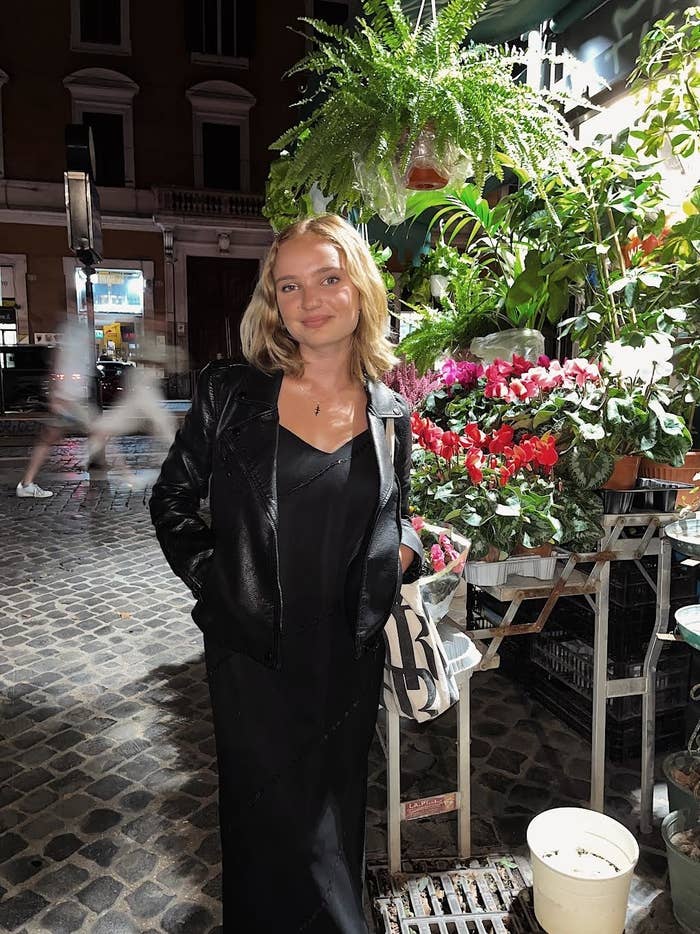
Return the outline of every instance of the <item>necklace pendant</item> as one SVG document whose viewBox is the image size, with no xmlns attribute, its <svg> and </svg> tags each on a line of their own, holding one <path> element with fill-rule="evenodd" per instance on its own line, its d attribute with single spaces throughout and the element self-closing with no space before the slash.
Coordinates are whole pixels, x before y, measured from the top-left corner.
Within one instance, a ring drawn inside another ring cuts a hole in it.
<svg viewBox="0 0 700 934">
<path fill-rule="evenodd" d="M 320 412 L 320 405 L 317 403 L 315 407 L 314 414 L 316 416 L 318 416 Z"/>
</svg>

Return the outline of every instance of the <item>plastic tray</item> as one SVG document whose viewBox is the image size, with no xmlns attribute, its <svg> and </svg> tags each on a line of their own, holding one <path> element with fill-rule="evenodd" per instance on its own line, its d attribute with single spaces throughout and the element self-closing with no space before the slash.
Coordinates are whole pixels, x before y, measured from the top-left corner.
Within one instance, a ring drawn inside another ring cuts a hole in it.
<svg viewBox="0 0 700 934">
<path fill-rule="evenodd" d="M 602 497 L 604 513 L 613 514 L 624 514 L 640 511 L 663 512 L 674 512 L 676 505 L 676 499 L 679 491 L 694 489 L 692 484 L 647 478 L 639 478 L 634 488 L 626 490 L 613 490 L 603 489 L 599 491 Z"/>
</svg>

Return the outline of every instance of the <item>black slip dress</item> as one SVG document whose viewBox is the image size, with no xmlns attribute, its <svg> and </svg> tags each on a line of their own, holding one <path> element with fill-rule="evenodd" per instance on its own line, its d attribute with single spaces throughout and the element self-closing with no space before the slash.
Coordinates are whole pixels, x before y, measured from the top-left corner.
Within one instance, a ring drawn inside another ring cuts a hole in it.
<svg viewBox="0 0 700 934">
<path fill-rule="evenodd" d="M 358 660 L 354 651 L 354 615 L 359 594 L 362 561 L 378 500 L 378 473 L 375 453 L 368 429 L 331 454 L 319 450 L 280 426 L 278 456 L 279 556 L 283 600 L 282 667 L 276 672 L 241 654 L 206 643 L 206 658 L 215 724 L 219 773 L 223 873 L 224 931 L 287 934 L 367 934 L 362 903 L 368 753 L 376 721 L 384 658 L 383 637 L 377 637 Z"/>
</svg>

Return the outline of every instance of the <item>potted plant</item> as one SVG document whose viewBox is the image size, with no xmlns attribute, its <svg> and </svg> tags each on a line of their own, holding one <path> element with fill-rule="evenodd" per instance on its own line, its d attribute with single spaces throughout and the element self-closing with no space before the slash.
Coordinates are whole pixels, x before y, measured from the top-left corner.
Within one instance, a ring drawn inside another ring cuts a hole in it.
<svg viewBox="0 0 700 934">
<path fill-rule="evenodd" d="M 534 363 L 516 355 L 510 361 L 496 360 L 488 366 L 449 359 L 441 367 L 442 383 L 427 394 L 421 412 L 458 434 L 468 422 L 476 422 L 484 432 L 509 424 L 516 431 L 554 435 L 559 456 L 555 470 L 557 476 L 586 491 L 603 487 L 629 489 L 634 486 L 635 476 L 619 481 L 611 478 L 616 465 L 628 454 L 636 468 L 642 453 L 656 462 L 681 464 L 691 440 L 683 420 L 670 411 L 667 382 L 659 378 L 661 362 L 653 363 L 654 351 L 645 345 L 638 349 L 610 347 L 617 364 L 608 363 L 609 369 L 583 358 L 561 361 L 543 357 Z M 669 351 L 656 351 L 661 358 Z"/>
<path fill-rule="evenodd" d="M 376 213 L 391 225 L 405 219 L 407 171 L 421 137 L 430 136 L 432 164 L 442 168 L 442 175 L 460 182 L 472 174 L 479 190 L 490 174 L 503 179 L 504 166 L 517 165 L 537 182 L 553 171 L 570 176 L 574 170 L 570 152 L 571 135 L 568 125 L 546 93 L 513 79 L 514 64 L 523 61 L 521 53 L 497 47 L 464 43 L 487 0 L 450 0 L 427 22 L 410 23 L 398 0 L 361 0 L 364 15 L 353 31 L 317 20 L 304 20 L 313 28 L 315 48 L 288 73 L 311 72 L 315 85 L 299 103 L 314 109 L 272 144 L 272 149 L 289 152 L 283 183 L 294 198 L 307 194 L 315 183 L 330 199 L 330 210 L 343 211 L 356 206 L 363 220 Z"/>
<path fill-rule="evenodd" d="M 586 511 L 584 504 L 569 497 L 566 487 L 553 476 L 553 468 L 558 458 L 552 435 L 536 436 L 514 431 L 508 424 L 488 433 L 481 431 L 475 423 L 466 424 L 461 433 L 442 429 L 431 420 L 415 412 L 412 417 L 412 430 L 417 443 L 413 456 L 412 500 L 417 510 L 441 525 L 450 524 L 461 534 L 471 540 L 471 556 L 486 564 L 514 554 L 518 545 L 531 550 L 550 543 L 589 545 L 601 534 L 598 526 L 593 530 L 590 522 L 580 522 Z M 600 514 L 599 503 L 587 504 L 591 518 Z M 494 569 L 494 583 L 508 571 Z M 480 571 L 472 564 L 467 571 Z"/>
</svg>

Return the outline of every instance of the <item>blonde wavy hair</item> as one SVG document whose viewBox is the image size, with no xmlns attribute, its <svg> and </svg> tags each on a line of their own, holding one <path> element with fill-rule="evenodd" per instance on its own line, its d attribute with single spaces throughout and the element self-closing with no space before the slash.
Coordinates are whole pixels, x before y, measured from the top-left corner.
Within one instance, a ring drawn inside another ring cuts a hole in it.
<svg viewBox="0 0 700 934">
<path fill-rule="evenodd" d="M 332 213 L 301 220 L 286 228 L 277 235 L 264 261 L 260 277 L 250 302 L 243 316 L 240 329 L 243 354 L 248 362 L 266 372 L 278 370 L 295 377 L 303 376 L 304 366 L 297 342 L 286 331 L 278 308 L 273 270 L 281 244 L 304 234 L 312 234 L 335 245 L 339 251 L 350 279 L 360 293 L 360 316 L 352 339 L 351 358 L 351 372 L 354 377 L 378 379 L 396 364 L 393 347 L 386 337 L 388 314 L 386 289 L 369 249 L 359 233 L 342 218 Z"/>
</svg>

